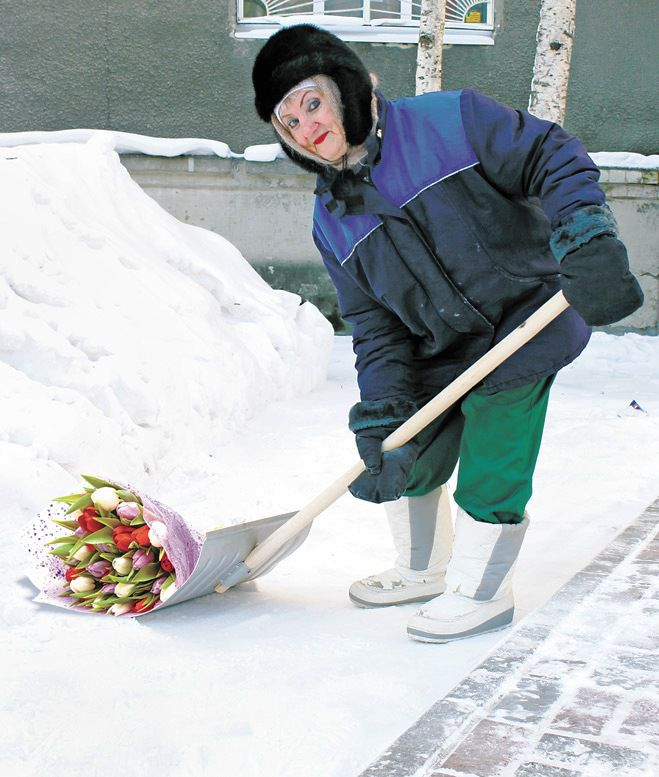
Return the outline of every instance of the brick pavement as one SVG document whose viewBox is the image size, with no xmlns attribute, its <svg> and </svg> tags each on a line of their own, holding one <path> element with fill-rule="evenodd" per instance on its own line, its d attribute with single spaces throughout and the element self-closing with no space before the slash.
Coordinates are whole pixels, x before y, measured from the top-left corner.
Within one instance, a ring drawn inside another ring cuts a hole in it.
<svg viewBox="0 0 659 777">
<path fill-rule="evenodd" d="M 541 608 L 524 619 L 491 655 L 443 699 L 437 702 L 359 777 L 659 777 L 659 515 L 659 498 L 587 566 L 576 575 Z"/>
</svg>

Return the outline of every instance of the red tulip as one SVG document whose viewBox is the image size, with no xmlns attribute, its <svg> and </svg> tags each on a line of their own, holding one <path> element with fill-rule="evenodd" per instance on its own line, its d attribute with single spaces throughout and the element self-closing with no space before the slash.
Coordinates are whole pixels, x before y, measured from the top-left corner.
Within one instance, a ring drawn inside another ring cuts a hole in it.
<svg viewBox="0 0 659 777">
<path fill-rule="evenodd" d="M 141 546 L 150 546 L 150 542 L 148 536 L 149 528 L 146 524 L 136 529 L 132 533 L 132 538 Z"/>
<path fill-rule="evenodd" d="M 166 553 L 165 553 L 162 558 L 160 562 L 161 567 L 163 570 L 168 572 L 173 571 L 174 568 L 172 563 L 169 559 Z"/>
<path fill-rule="evenodd" d="M 149 604 L 148 599 L 143 599 L 136 602 L 133 606 L 133 611 L 137 613 L 146 612 L 153 608 L 155 601 L 150 602 Z"/>
<path fill-rule="evenodd" d="M 131 527 L 119 525 L 113 529 L 112 536 L 114 544 L 122 551 L 127 551 L 133 539 Z"/>
<path fill-rule="evenodd" d="M 78 569 L 75 567 L 68 567 L 65 574 L 65 578 L 69 582 L 86 571 L 83 569 Z"/>
</svg>

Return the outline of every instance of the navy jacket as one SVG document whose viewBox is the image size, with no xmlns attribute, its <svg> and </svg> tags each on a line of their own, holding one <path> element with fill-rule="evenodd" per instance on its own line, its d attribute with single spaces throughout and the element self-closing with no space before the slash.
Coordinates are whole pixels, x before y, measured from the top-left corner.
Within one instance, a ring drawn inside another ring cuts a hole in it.
<svg viewBox="0 0 659 777">
<path fill-rule="evenodd" d="M 341 313 L 353 326 L 353 340 L 361 396 L 364 401 L 402 395 L 424 401 L 445 386 L 560 289 L 558 264 L 548 247 L 552 231 L 575 210 L 588 205 L 603 205 L 605 197 L 597 183 L 600 173 L 578 140 L 557 125 L 509 108 L 471 90 L 432 93 L 388 102 L 379 96 L 378 131 L 368 139 L 368 164 L 358 173 L 329 173 L 319 176 L 312 233 L 337 291 Z M 543 331 L 484 380 L 485 389 L 492 392 L 529 383 L 559 370 L 583 350 L 591 332 L 575 311 L 568 309 Z"/>
</svg>

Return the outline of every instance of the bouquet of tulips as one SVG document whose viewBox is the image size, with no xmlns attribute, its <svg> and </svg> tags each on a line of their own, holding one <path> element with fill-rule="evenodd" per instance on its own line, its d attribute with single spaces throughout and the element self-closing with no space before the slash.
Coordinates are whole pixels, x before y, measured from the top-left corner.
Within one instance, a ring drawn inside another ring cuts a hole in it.
<svg viewBox="0 0 659 777">
<path fill-rule="evenodd" d="M 199 553 L 202 539 L 186 525 L 178 515 L 163 505 L 120 484 L 83 474 L 85 483 L 79 492 L 54 499 L 45 516 L 38 516 L 37 529 L 32 533 L 41 539 L 36 548 L 33 540 L 31 549 L 42 568 L 41 595 L 36 599 L 85 611 L 134 616 L 148 612 L 169 600 L 191 573 Z M 43 543 L 46 536 L 52 536 L 53 523 L 57 527 L 55 536 Z"/>
</svg>

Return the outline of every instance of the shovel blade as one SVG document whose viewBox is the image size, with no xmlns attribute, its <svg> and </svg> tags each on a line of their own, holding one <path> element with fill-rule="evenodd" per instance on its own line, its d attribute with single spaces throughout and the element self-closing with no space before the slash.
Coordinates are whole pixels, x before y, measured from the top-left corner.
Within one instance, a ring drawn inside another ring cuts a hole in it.
<svg viewBox="0 0 659 777">
<path fill-rule="evenodd" d="M 296 513 L 292 512 L 213 530 L 207 533 L 197 562 L 191 575 L 169 600 L 159 606 L 157 610 L 214 592 L 215 588 L 231 568 L 245 560 L 252 550 Z M 244 581 L 251 580 L 268 572 L 279 562 L 299 547 L 309 534 L 311 524 L 309 524 L 280 548 L 275 555 L 260 567 L 253 569 Z"/>
</svg>

